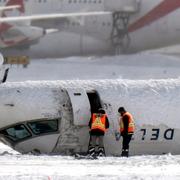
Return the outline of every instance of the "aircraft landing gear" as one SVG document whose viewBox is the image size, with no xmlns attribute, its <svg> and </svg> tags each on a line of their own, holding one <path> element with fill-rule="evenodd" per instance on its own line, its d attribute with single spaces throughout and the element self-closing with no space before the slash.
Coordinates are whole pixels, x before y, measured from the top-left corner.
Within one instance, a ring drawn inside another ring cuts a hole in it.
<svg viewBox="0 0 180 180">
<path fill-rule="evenodd" d="M 113 25 L 111 35 L 112 46 L 113 45 L 115 50 L 115 54 L 117 54 L 124 53 L 127 49 L 129 46 L 130 42 L 130 38 L 128 32 L 129 16 L 131 15 L 127 12 L 114 12 L 113 15 Z"/>
</svg>

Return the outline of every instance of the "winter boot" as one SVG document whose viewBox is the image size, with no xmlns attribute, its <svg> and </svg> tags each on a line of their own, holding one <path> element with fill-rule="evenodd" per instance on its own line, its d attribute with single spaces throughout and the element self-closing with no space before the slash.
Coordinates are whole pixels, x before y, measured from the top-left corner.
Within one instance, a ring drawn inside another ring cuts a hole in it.
<svg viewBox="0 0 180 180">
<path fill-rule="evenodd" d="M 95 147 L 94 146 L 90 146 L 88 150 L 88 156 L 95 157 L 96 156 L 95 151 Z"/>
<path fill-rule="evenodd" d="M 128 157 L 129 153 L 129 150 L 127 149 L 123 149 L 121 155 L 123 157 Z"/>
<path fill-rule="evenodd" d="M 104 147 L 99 147 L 98 150 L 98 154 L 97 155 L 101 157 L 104 157 L 105 155 L 105 151 Z"/>
</svg>

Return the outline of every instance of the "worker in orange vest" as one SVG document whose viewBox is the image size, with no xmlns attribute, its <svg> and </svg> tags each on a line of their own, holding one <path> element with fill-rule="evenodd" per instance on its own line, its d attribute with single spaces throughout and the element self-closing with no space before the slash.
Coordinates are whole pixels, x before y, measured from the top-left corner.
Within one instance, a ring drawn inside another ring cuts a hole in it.
<svg viewBox="0 0 180 180">
<path fill-rule="evenodd" d="M 129 153 L 129 144 L 131 140 L 132 136 L 133 135 L 135 130 L 135 126 L 133 117 L 130 113 L 126 111 L 124 107 L 120 107 L 118 110 L 118 111 L 120 114 L 121 115 L 120 120 L 120 133 L 123 138 L 122 147 L 122 152 L 121 156 L 128 157 Z"/>
<path fill-rule="evenodd" d="M 88 154 L 93 157 L 100 156 L 105 156 L 105 152 L 103 140 L 104 139 L 104 135 L 106 131 L 109 127 L 109 122 L 106 114 L 104 110 L 99 108 L 98 113 L 92 113 L 92 116 L 89 122 L 90 132 L 90 144 L 88 150 Z M 98 140 L 98 151 L 96 154 L 95 150 L 96 144 Z"/>
</svg>

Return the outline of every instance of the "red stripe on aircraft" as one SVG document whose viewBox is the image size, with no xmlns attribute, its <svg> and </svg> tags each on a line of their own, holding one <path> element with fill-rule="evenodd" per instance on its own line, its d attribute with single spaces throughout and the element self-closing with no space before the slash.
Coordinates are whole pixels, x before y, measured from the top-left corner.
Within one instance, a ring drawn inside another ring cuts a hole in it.
<svg viewBox="0 0 180 180">
<path fill-rule="evenodd" d="M 9 47 L 14 46 L 18 46 L 20 44 L 26 43 L 30 40 L 28 38 L 24 38 L 20 40 L 17 41 L 13 40 L 4 40 L 2 37 L 1 39 L 5 45 Z"/>
<path fill-rule="evenodd" d="M 16 5 L 20 5 L 19 11 L 22 13 L 26 12 L 25 11 L 24 3 L 23 0 L 9 0 L 6 5 L 7 6 Z"/>
<path fill-rule="evenodd" d="M 163 17 L 177 9 L 180 8 L 180 0 L 165 0 L 157 6 L 144 16 L 138 20 L 134 23 L 130 25 L 128 29 L 130 33 L 131 32 L 132 32 L 144 27 L 150 24 Z"/>
</svg>

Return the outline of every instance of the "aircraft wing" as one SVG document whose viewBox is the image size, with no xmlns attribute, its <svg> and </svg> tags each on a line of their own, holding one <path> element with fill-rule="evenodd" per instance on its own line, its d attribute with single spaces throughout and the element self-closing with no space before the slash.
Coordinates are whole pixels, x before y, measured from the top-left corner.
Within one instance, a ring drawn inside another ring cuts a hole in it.
<svg viewBox="0 0 180 180">
<path fill-rule="evenodd" d="M 20 8 L 20 5 L 13 5 L 11 6 L 0 6 L 0 11 L 9 10 L 16 9 Z"/>
<path fill-rule="evenodd" d="M 55 14 L 50 14 L 34 15 L 28 16 L 12 17 L 8 17 L 0 18 L 0 23 L 16 22 L 29 21 L 44 20 L 48 19 L 52 19 L 69 18 L 81 17 L 88 16 L 100 16 L 105 15 L 112 14 L 112 12 L 98 11 L 100 12 L 88 12 L 72 13 Z"/>
</svg>

